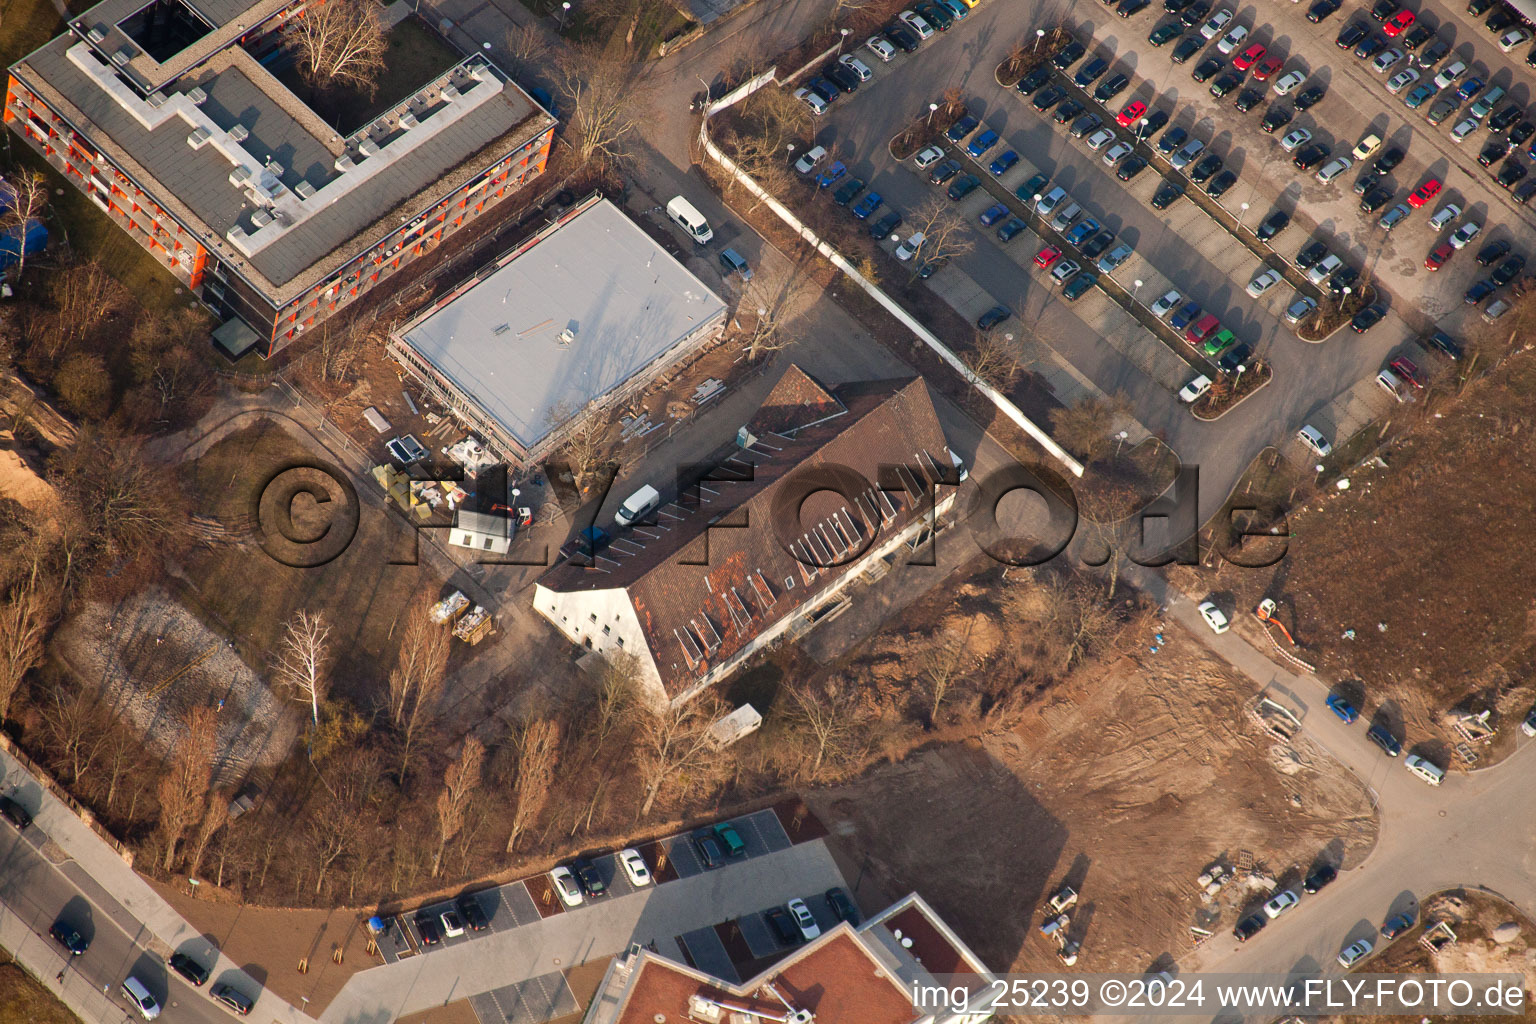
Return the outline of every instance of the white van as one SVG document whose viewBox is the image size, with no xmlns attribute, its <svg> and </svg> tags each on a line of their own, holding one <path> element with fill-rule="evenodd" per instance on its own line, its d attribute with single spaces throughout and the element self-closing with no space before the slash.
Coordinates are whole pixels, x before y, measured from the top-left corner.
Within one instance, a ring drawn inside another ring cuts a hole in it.
<svg viewBox="0 0 1536 1024">
<path fill-rule="evenodd" d="M 629 527 L 659 506 L 661 501 L 659 492 L 653 486 L 645 485 L 628 497 L 614 515 L 614 522 L 621 528 Z"/>
<path fill-rule="evenodd" d="M 681 196 L 676 196 L 669 201 L 666 208 L 667 215 L 681 227 L 699 244 L 706 244 L 713 239 L 713 233 L 707 221 L 695 207 Z"/>
<path fill-rule="evenodd" d="M 1405 758 L 1404 765 L 1408 770 L 1432 786 L 1440 786 L 1444 776 L 1444 770 L 1419 756 L 1410 754 Z"/>
<path fill-rule="evenodd" d="M 161 1014 L 161 1007 L 142 982 L 133 976 L 129 976 L 122 984 L 121 989 L 122 995 L 131 1002 L 141 1016 L 147 1021 L 154 1021 Z"/>
</svg>

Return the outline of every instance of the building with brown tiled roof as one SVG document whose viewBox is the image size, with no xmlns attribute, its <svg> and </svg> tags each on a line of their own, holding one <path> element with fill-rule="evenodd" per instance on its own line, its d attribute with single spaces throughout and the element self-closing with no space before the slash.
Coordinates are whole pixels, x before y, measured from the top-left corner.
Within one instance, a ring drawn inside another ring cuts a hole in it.
<svg viewBox="0 0 1536 1024">
<path fill-rule="evenodd" d="M 919 379 L 867 382 L 826 389 L 797 367 L 790 367 L 738 435 L 732 458 L 590 557 L 581 554 L 548 570 L 536 587 L 534 607 L 572 642 L 599 652 L 625 651 L 637 657 L 644 682 L 656 701 L 683 702 L 732 672 L 771 641 L 807 629 L 847 608 L 847 589 L 857 577 L 883 572 L 902 544 L 914 544 L 954 503 L 955 466 L 926 385 Z"/>
<path fill-rule="evenodd" d="M 768 1021 L 810 1024 L 979 1024 L 991 1015 L 989 1003 L 995 992 L 990 971 L 920 897 L 913 893 L 859 927 L 843 922 L 742 983 L 723 979 L 635 946 L 612 963 L 587 1012 L 582 1024 L 761 1024 Z M 917 921 L 923 940 L 919 945 L 907 932 Z M 947 990 L 942 998 L 935 994 L 936 986 Z"/>
</svg>

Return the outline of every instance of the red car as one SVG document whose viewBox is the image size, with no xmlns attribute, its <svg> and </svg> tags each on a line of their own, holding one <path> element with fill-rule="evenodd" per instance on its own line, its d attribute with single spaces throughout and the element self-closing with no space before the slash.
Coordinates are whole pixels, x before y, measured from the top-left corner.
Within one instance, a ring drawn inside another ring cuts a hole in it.
<svg viewBox="0 0 1536 1024">
<path fill-rule="evenodd" d="M 1439 179 L 1429 178 L 1408 196 L 1408 204 L 1414 208 L 1421 208 L 1434 199 L 1440 192 L 1443 186 Z"/>
<path fill-rule="evenodd" d="M 1207 314 L 1187 329 L 1185 339 L 1191 345 L 1198 346 L 1208 339 L 1219 328 L 1219 319 L 1213 314 Z"/>
<path fill-rule="evenodd" d="M 1267 51 L 1262 44 L 1254 44 L 1233 60 L 1233 67 L 1239 71 L 1246 71 L 1254 64 L 1263 59 Z"/>
<path fill-rule="evenodd" d="M 1253 69 L 1253 80 L 1259 82 L 1266 81 L 1283 66 L 1283 57 L 1268 57 Z"/>
<path fill-rule="evenodd" d="M 1449 242 L 1444 242 L 1432 250 L 1425 260 L 1425 268 L 1430 271 L 1437 271 L 1449 260 L 1456 250 Z"/>
<path fill-rule="evenodd" d="M 1129 127 L 1143 118 L 1147 110 L 1146 104 L 1139 101 L 1133 101 L 1125 106 L 1117 117 L 1117 123 L 1123 127 Z"/>
<path fill-rule="evenodd" d="M 1414 24 L 1417 16 L 1412 12 L 1407 10 L 1402 10 L 1384 22 L 1383 27 L 1384 34 L 1389 38 L 1396 37 Z"/>
<path fill-rule="evenodd" d="M 1424 388 L 1419 369 L 1413 362 L 1405 357 L 1399 357 L 1392 360 L 1388 366 L 1403 380 L 1411 386 L 1418 389 Z"/>
<path fill-rule="evenodd" d="M 1051 267 L 1061 255 L 1061 250 L 1052 246 L 1046 246 L 1039 251 L 1034 259 L 1034 264 L 1041 269 L 1047 269 Z"/>
</svg>

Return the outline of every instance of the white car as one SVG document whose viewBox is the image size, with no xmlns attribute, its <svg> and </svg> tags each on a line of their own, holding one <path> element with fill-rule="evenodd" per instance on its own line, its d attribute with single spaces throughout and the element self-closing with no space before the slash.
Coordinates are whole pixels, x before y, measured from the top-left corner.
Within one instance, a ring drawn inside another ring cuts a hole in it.
<svg viewBox="0 0 1536 1024">
<path fill-rule="evenodd" d="M 1435 76 L 1433 83 L 1437 89 L 1444 89 L 1460 78 L 1468 69 L 1468 65 L 1463 61 L 1457 60 L 1446 66 Z"/>
<path fill-rule="evenodd" d="M 1327 184 L 1348 170 L 1352 165 L 1352 160 L 1347 157 L 1337 157 L 1325 164 L 1316 174 L 1316 180 L 1323 184 Z"/>
<path fill-rule="evenodd" d="M 934 30 L 922 16 L 911 10 L 905 10 L 898 15 L 899 19 L 914 31 L 920 39 L 927 40 L 935 34 Z"/>
<path fill-rule="evenodd" d="M 451 938 L 462 937 L 465 933 L 465 927 L 463 922 L 456 911 L 450 910 L 441 913 L 439 917 L 445 936 Z"/>
<path fill-rule="evenodd" d="M 1340 256 L 1330 253 L 1307 271 L 1307 278 L 1311 284 L 1320 285 L 1333 273 L 1343 266 L 1343 261 Z"/>
<path fill-rule="evenodd" d="M 1306 73 L 1296 68 L 1288 72 L 1276 79 L 1273 85 L 1273 90 L 1277 96 L 1286 96 L 1306 81 Z"/>
<path fill-rule="evenodd" d="M 1396 73 L 1386 82 L 1386 88 L 1388 92 L 1395 95 L 1418 82 L 1421 77 L 1420 72 L 1415 69 L 1409 68 Z"/>
<path fill-rule="evenodd" d="M 1363 136 L 1352 150 L 1352 155 L 1355 160 L 1362 160 L 1366 159 L 1376 152 L 1381 146 L 1383 141 L 1380 135 L 1373 132 Z"/>
<path fill-rule="evenodd" d="M 1359 962 L 1369 955 L 1373 949 L 1373 943 L 1368 939 L 1360 939 L 1344 948 L 1337 958 L 1339 965 L 1348 968 Z"/>
<path fill-rule="evenodd" d="M 1299 902 L 1299 897 L 1295 891 L 1289 889 L 1280 893 L 1264 904 L 1263 909 L 1267 917 L 1272 920 L 1279 917 L 1287 911 L 1295 907 Z"/>
<path fill-rule="evenodd" d="M 1178 397 L 1181 402 L 1188 404 L 1195 402 L 1210 390 L 1213 382 L 1208 376 L 1202 374 L 1194 378 L 1185 384 L 1178 393 Z"/>
<path fill-rule="evenodd" d="M 1218 635 L 1227 632 L 1230 628 L 1230 623 L 1225 614 L 1211 600 L 1206 600 L 1197 606 L 1197 610 L 1209 627 Z"/>
<path fill-rule="evenodd" d="M 826 156 L 828 151 L 825 146 L 817 145 L 806 151 L 794 164 L 794 169 L 802 175 L 809 175 Z"/>
<path fill-rule="evenodd" d="M 1536 707 L 1532 710 L 1521 723 L 1520 729 L 1527 737 L 1536 738 Z"/>
<path fill-rule="evenodd" d="M 1182 299 L 1181 293 L 1176 290 L 1170 290 L 1152 303 L 1149 308 L 1153 316 L 1163 320 L 1178 306 Z"/>
<path fill-rule="evenodd" d="M 1126 142 L 1118 141 L 1105 152 L 1102 160 L 1105 165 L 1112 166 L 1133 152 L 1133 147 Z"/>
<path fill-rule="evenodd" d="M 1515 47 L 1531 39 L 1533 34 L 1530 29 L 1523 27 L 1516 27 L 1505 33 L 1498 41 L 1498 45 L 1502 51 L 1507 53 Z"/>
<path fill-rule="evenodd" d="M 1293 152 L 1310 141 L 1313 133 L 1304 128 L 1297 128 L 1288 133 L 1281 139 L 1280 144 L 1285 152 Z"/>
<path fill-rule="evenodd" d="M 804 900 L 800 898 L 793 898 L 785 905 L 800 931 L 803 939 L 808 942 L 820 936 L 820 929 Z"/>
<path fill-rule="evenodd" d="M 918 153 L 914 159 L 915 166 L 920 169 L 926 169 L 944 158 L 945 151 L 942 147 L 934 145 L 926 147 Z"/>
<path fill-rule="evenodd" d="M 626 848 L 617 853 L 620 865 L 631 884 L 638 888 L 648 885 L 653 878 L 643 858 L 636 849 Z"/>
<path fill-rule="evenodd" d="M 1229 55 L 1241 45 L 1248 35 L 1248 29 L 1240 24 L 1232 28 L 1217 44 L 1218 51 L 1224 55 Z"/>
<path fill-rule="evenodd" d="M 1378 74 L 1383 74 L 1403 59 L 1406 55 L 1403 50 L 1396 48 L 1389 48 L 1376 56 L 1371 63 L 1372 69 Z"/>
<path fill-rule="evenodd" d="M 1479 127 L 1479 123 L 1475 118 L 1467 117 L 1456 124 L 1450 131 L 1450 137 L 1453 142 L 1460 143 L 1472 134 Z"/>
<path fill-rule="evenodd" d="M 549 873 L 550 880 L 558 896 L 565 905 L 573 908 L 579 906 L 583 903 L 583 895 L 574 875 L 568 867 L 558 866 Z"/>
<path fill-rule="evenodd" d="M 1472 221 L 1468 221 L 1460 226 L 1450 237 L 1449 241 L 1453 248 L 1459 250 L 1465 247 L 1480 233 L 1481 227 L 1479 223 Z"/>
<path fill-rule="evenodd" d="M 844 54 L 839 59 L 840 64 L 855 74 L 861 82 L 868 82 L 872 77 L 872 70 L 862 61 L 852 54 Z"/>
<path fill-rule="evenodd" d="M 1404 764 L 1405 768 L 1427 783 L 1433 786 L 1439 786 L 1445 774 L 1443 769 L 1421 757 L 1410 753 L 1405 759 Z"/>
<path fill-rule="evenodd" d="M 1442 207 L 1429 219 L 1428 223 L 1432 230 L 1438 232 L 1462 214 L 1461 207 L 1449 203 Z"/>
<path fill-rule="evenodd" d="M 1331 443 L 1315 428 L 1310 425 L 1304 425 L 1297 433 L 1298 439 L 1320 458 L 1326 458 L 1332 451 Z"/>
<path fill-rule="evenodd" d="M 1116 139 L 1115 134 L 1108 129 L 1099 129 L 1090 135 L 1085 142 L 1089 150 L 1098 151 Z"/>
<path fill-rule="evenodd" d="M 1254 298 L 1259 298 L 1282 281 L 1282 274 L 1277 270 L 1268 268 L 1255 275 L 1247 286 L 1247 293 Z"/>
<path fill-rule="evenodd" d="M 802 87 L 795 90 L 794 97 L 807 105 L 810 109 L 814 116 L 820 117 L 827 111 L 828 105 L 822 97 L 807 87 Z"/>
<path fill-rule="evenodd" d="M 893 44 L 880 35 L 873 35 L 866 42 L 864 46 L 882 62 L 890 62 L 896 55 L 897 51 Z"/>
<path fill-rule="evenodd" d="M 1223 8 L 1211 16 L 1201 27 L 1200 34 L 1206 41 L 1213 38 L 1224 29 L 1234 16 L 1232 10 Z"/>
<path fill-rule="evenodd" d="M 925 240 L 925 235 L 921 232 L 914 232 L 911 236 L 897 246 L 894 253 L 896 259 L 903 262 L 910 261 L 917 254 Z"/>
</svg>

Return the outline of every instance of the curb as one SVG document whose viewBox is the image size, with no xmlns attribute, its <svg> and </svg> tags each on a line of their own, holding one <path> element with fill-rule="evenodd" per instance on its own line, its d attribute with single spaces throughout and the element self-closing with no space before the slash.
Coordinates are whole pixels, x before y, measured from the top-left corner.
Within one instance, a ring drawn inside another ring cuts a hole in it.
<svg viewBox="0 0 1536 1024">
<path fill-rule="evenodd" d="M 1201 416 L 1191 408 L 1191 413 L 1194 418 L 1202 422 L 1215 422 L 1236 409 L 1255 395 L 1261 392 L 1274 381 L 1274 372 L 1272 368 L 1269 377 L 1262 383 L 1215 415 L 1209 417 Z"/>
<path fill-rule="evenodd" d="M 1325 343 L 1350 323 L 1350 319 L 1345 319 L 1330 333 L 1319 339 L 1312 339 L 1303 336 L 1300 331 L 1295 332 L 1299 340 L 1309 344 L 1320 344 Z M 1373 283 L 1370 287 L 1372 293 L 1370 302 L 1364 302 L 1362 307 L 1371 305 L 1379 296 L 1377 287 Z"/>
</svg>

